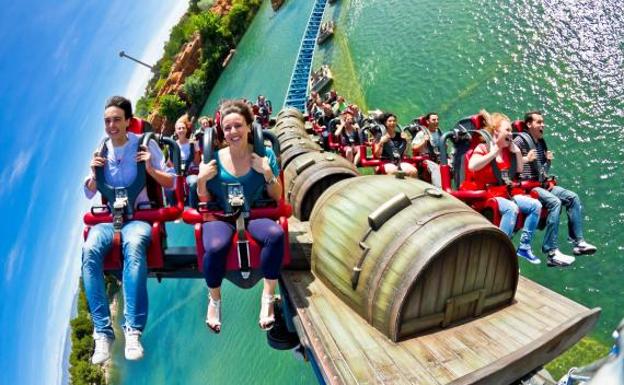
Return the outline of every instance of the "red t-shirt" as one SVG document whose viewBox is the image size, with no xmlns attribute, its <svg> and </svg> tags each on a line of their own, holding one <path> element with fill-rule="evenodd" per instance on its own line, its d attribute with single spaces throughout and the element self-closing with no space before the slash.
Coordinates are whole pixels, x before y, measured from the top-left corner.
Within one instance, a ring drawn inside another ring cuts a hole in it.
<svg viewBox="0 0 624 385">
<path fill-rule="evenodd" d="M 484 189 L 486 185 L 496 185 L 499 183 L 495 175 L 491 164 L 486 165 L 481 169 L 477 171 L 469 171 L 466 163 L 466 174 L 465 181 L 462 185 L 462 189 L 475 189 L 477 190 Z M 500 172 L 511 169 L 511 153 L 508 148 L 504 148 L 501 152 L 502 160 L 495 160 Z M 474 150 L 471 156 L 475 154 L 485 155 L 489 152 L 485 144 L 479 144 Z M 466 158 L 466 162 L 470 161 Z"/>
</svg>

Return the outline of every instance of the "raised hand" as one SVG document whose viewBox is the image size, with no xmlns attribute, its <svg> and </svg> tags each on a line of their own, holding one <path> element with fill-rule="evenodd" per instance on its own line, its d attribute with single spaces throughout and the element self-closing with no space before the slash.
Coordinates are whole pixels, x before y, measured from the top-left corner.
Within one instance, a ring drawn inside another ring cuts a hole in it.
<svg viewBox="0 0 624 385">
<path fill-rule="evenodd" d="M 268 161 L 268 157 L 261 157 L 258 155 L 254 153 L 252 153 L 251 158 L 251 165 L 252 169 L 261 174 L 265 175 L 265 176 L 269 174 L 272 175 L 272 171 Z"/>
<path fill-rule="evenodd" d="M 214 178 L 218 174 L 217 161 L 214 159 L 209 162 L 208 164 L 201 162 L 199 166 L 198 181 L 204 183 Z"/>
</svg>

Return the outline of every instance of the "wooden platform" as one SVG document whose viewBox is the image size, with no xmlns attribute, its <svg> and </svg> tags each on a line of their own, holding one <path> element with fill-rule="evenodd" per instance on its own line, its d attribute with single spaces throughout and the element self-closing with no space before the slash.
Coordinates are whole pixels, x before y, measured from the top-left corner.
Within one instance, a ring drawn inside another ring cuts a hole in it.
<svg viewBox="0 0 624 385">
<path fill-rule="evenodd" d="M 601 310 L 587 308 L 525 278 L 520 277 L 515 304 L 467 323 L 423 335 L 397 343 L 392 342 L 372 327 L 343 303 L 309 271 L 301 270 L 283 271 L 283 282 L 296 312 L 295 324 L 304 346 L 311 351 L 327 384 L 508 384 L 555 358 L 585 335 L 594 325 Z M 290 231 L 294 259 L 299 261 L 297 266 L 304 267 L 309 254 L 310 237 L 306 233 L 306 224 L 293 221 Z"/>
</svg>

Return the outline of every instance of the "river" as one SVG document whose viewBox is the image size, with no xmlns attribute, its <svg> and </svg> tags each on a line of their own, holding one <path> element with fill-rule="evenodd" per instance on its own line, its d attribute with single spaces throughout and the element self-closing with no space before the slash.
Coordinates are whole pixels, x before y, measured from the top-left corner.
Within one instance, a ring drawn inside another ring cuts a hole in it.
<svg viewBox="0 0 624 385">
<path fill-rule="evenodd" d="M 623 314 L 618 305 L 624 293 L 624 238 L 621 234 L 624 220 L 624 194 L 622 168 L 624 161 L 624 52 L 624 12 L 621 1 L 533 1 L 477 0 L 473 1 L 437 0 L 339 0 L 325 15 L 337 21 L 336 35 L 317 51 L 315 63 L 331 63 L 338 91 L 364 107 L 393 110 L 403 123 L 430 110 L 439 112 L 443 129 L 449 129 L 460 117 L 477 112 L 480 108 L 507 113 L 512 119 L 521 118 L 525 110 L 544 110 L 548 142 L 555 155 L 553 171 L 558 177 L 561 185 L 577 192 L 583 201 L 586 239 L 600 248 L 596 255 L 579 257 L 574 266 L 562 270 L 521 262 L 521 274 L 586 305 L 604 308 L 594 336 L 605 342 Z M 309 364 L 295 360 L 290 353 L 271 350 L 257 325 L 260 287 L 244 291 L 224 283 L 223 328 L 221 335 L 210 334 L 204 324 L 206 293 L 204 281 L 171 280 L 160 283 L 149 280 L 150 309 L 148 326 L 142 339 L 147 352 L 144 361 L 127 363 L 123 358 L 122 343 L 115 344 L 116 384 L 312 384 L 316 382 Z M 267 96 L 277 109 L 281 106 L 312 1 L 288 0 L 276 15 L 265 1 L 203 109 L 210 115 L 221 98 Z M 169 226 L 170 245 L 192 243 L 188 227 Z M 560 240 L 562 251 L 572 252 L 567 241 L 563 214 Z M 538 251 L 542 234 L 534 241 Z"/>
</svg>

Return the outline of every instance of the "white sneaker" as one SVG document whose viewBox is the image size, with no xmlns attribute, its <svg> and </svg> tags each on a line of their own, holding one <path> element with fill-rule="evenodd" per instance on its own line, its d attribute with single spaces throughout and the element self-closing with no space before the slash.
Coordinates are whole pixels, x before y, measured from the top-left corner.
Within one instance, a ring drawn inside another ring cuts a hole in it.
<svg viewBox="0 0 624 385">
<path fill-rule="evenodd" d="M 95 343 L 95 347 L 91 362 L 96 365 L 101 364 L 110 359 L 111 355 L 111 347 L 113 339 L 106 335 L 94 332 L 93 336 Z"/>
<path fill-rule="evenodd" d="M 141 331 L 129 328 L 126 328 L 124 333 L 125 335 L 125 358 L 128 360 L 138 360 L 142 359 L 144 355 L 144 351 L 140 341 Z"/>
<path fill-rule="evenodd" d="M 573 254 L 578 255 L 586 254 L 590 255 L 595 253 L 597 249 L 595 246 L 588 243 L 583 240 L 584 241 L 580 241 L 573 249 Z"/>
<path fill-rule="evenodd" d="M 553 249 L 548 254 L 548 258 L 547 262 L 548 266 L 568 266 L 575 262 L 575 257 L 567 255 L 563 253 L 558 249 Z"/>
</svg>

